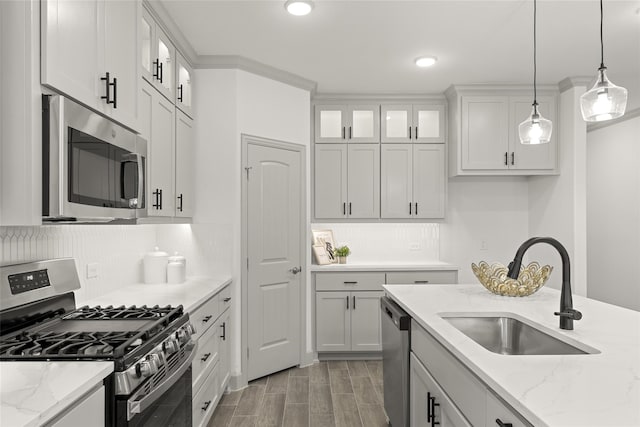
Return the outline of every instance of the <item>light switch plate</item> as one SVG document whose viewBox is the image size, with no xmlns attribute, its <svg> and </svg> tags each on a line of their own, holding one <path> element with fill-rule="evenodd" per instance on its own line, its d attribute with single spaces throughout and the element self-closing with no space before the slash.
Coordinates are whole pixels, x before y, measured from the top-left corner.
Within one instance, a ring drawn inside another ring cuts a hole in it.
<svg viewBox="0 0 640 427">
<path fill-rule="evenodd" d="M 87 267 L 86 275 L 88 279 L 95 278 L 99 277 L 99 263 L 89 263 L 88 262 Z"/>
</svg>

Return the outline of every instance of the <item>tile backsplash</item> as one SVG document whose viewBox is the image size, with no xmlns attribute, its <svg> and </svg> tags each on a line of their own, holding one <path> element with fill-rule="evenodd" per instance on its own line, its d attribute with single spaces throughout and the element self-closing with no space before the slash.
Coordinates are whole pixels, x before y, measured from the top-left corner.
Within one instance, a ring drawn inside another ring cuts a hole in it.
<svg viewBox="0 0 640 427">
<path fill-rule="evenodd" d="M 349 263 L 425 263 L 439 260 L 439 224 L 435 223 L 315 223 L 310 225 L 312 229 L 332 229 L 336 245 L 348 245 L 352 253 L 349 257 Z"/>
<path fill-rule="evenodd" d="M 156 225 L 48 225 L 39 227 L 0 227 L 0 263 L 4 265 L 46 259 L 65 257 L 75 257 L 82 287 L 76 294 L 79 303 L 98 296 L 125 285 L 142 281 L 142 258 L 145 252 L 152 250 L 157 241 Z M 98 274 L 96 278 L 87 279 L 87 263 L 98 263 Z"/>
</svg>

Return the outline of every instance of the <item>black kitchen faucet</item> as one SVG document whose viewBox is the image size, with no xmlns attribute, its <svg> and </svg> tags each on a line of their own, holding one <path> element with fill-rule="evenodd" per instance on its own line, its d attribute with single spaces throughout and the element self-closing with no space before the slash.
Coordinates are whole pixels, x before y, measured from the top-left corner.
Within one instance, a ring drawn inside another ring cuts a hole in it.
<svg viewBox="0 0 640 427">
<path fill-rule="evenodd" d="M 560 317 L 560 329 L 573 330 L 573 320 L 580 320 L 582 316 L 581 312 L 573 309 L 570 278 L 570 261 L 568 253 L 562 244 L 554 238 L 548 237 L 533 237 L 524 242 L 517 250 L 514 260 L 509 264 L 508 277 L 517 280 L 520 270 L 523 256 L 528 249 L 533 245 L 539 243 L 546 243 L 552 246 L 559 252 L 562 262 L 562 283 L 560 303 L 560 311 L 553 313 Z"/>
</svg>

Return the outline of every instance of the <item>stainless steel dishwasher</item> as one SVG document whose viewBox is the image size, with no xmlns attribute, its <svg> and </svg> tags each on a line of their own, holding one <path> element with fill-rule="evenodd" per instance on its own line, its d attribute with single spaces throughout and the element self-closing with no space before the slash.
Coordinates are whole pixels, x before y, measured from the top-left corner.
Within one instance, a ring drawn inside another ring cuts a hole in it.
<svg viewBox="0 0 640 427">
<path fill-rule="evenodd" d="M 389 421 L 389 425 L 393 427 L 409 427 L 409 362 L 411 317 L 395 302 L 385 296 L 381 298 L 382 321 L 383 372 L 384 406 Z"/>
</svg>

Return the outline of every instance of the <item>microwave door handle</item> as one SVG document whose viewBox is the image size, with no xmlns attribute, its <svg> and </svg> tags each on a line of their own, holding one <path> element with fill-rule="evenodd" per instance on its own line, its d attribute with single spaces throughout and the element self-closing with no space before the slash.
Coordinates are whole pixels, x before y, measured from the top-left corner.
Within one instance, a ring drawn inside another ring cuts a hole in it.
<svg viewBox="0 0 640 427">
<path fill-rule="evenodd" d="M 193 360 L 196 354 L 197 348 L 197 342 L 195 342 L 187 357 L 180 367 L 169 376 L 149 394 L 139 399 L 135 397 L 132 398 L 127 401 L 127 420 L 130 421 L 135 415 L 143 412 L 147 409 L 163 394 L 174 385 L 191 366 Z"/>
<path fill-rule="evenodd" d="M 137 153 L 131 153 L 124 156 L 124 162 L 134 162 L 137 164 L 138 180 L 138 186 L 137 190 L 136 197 L 132 199 L 129 199 L 129 208 L 140 208 L 142 196 L 144 189 L 144 177 L 143 158 L 141 154 Z M 124 182 L 124 167 L 121 170 L 121 181 Z"/>
</svg>

